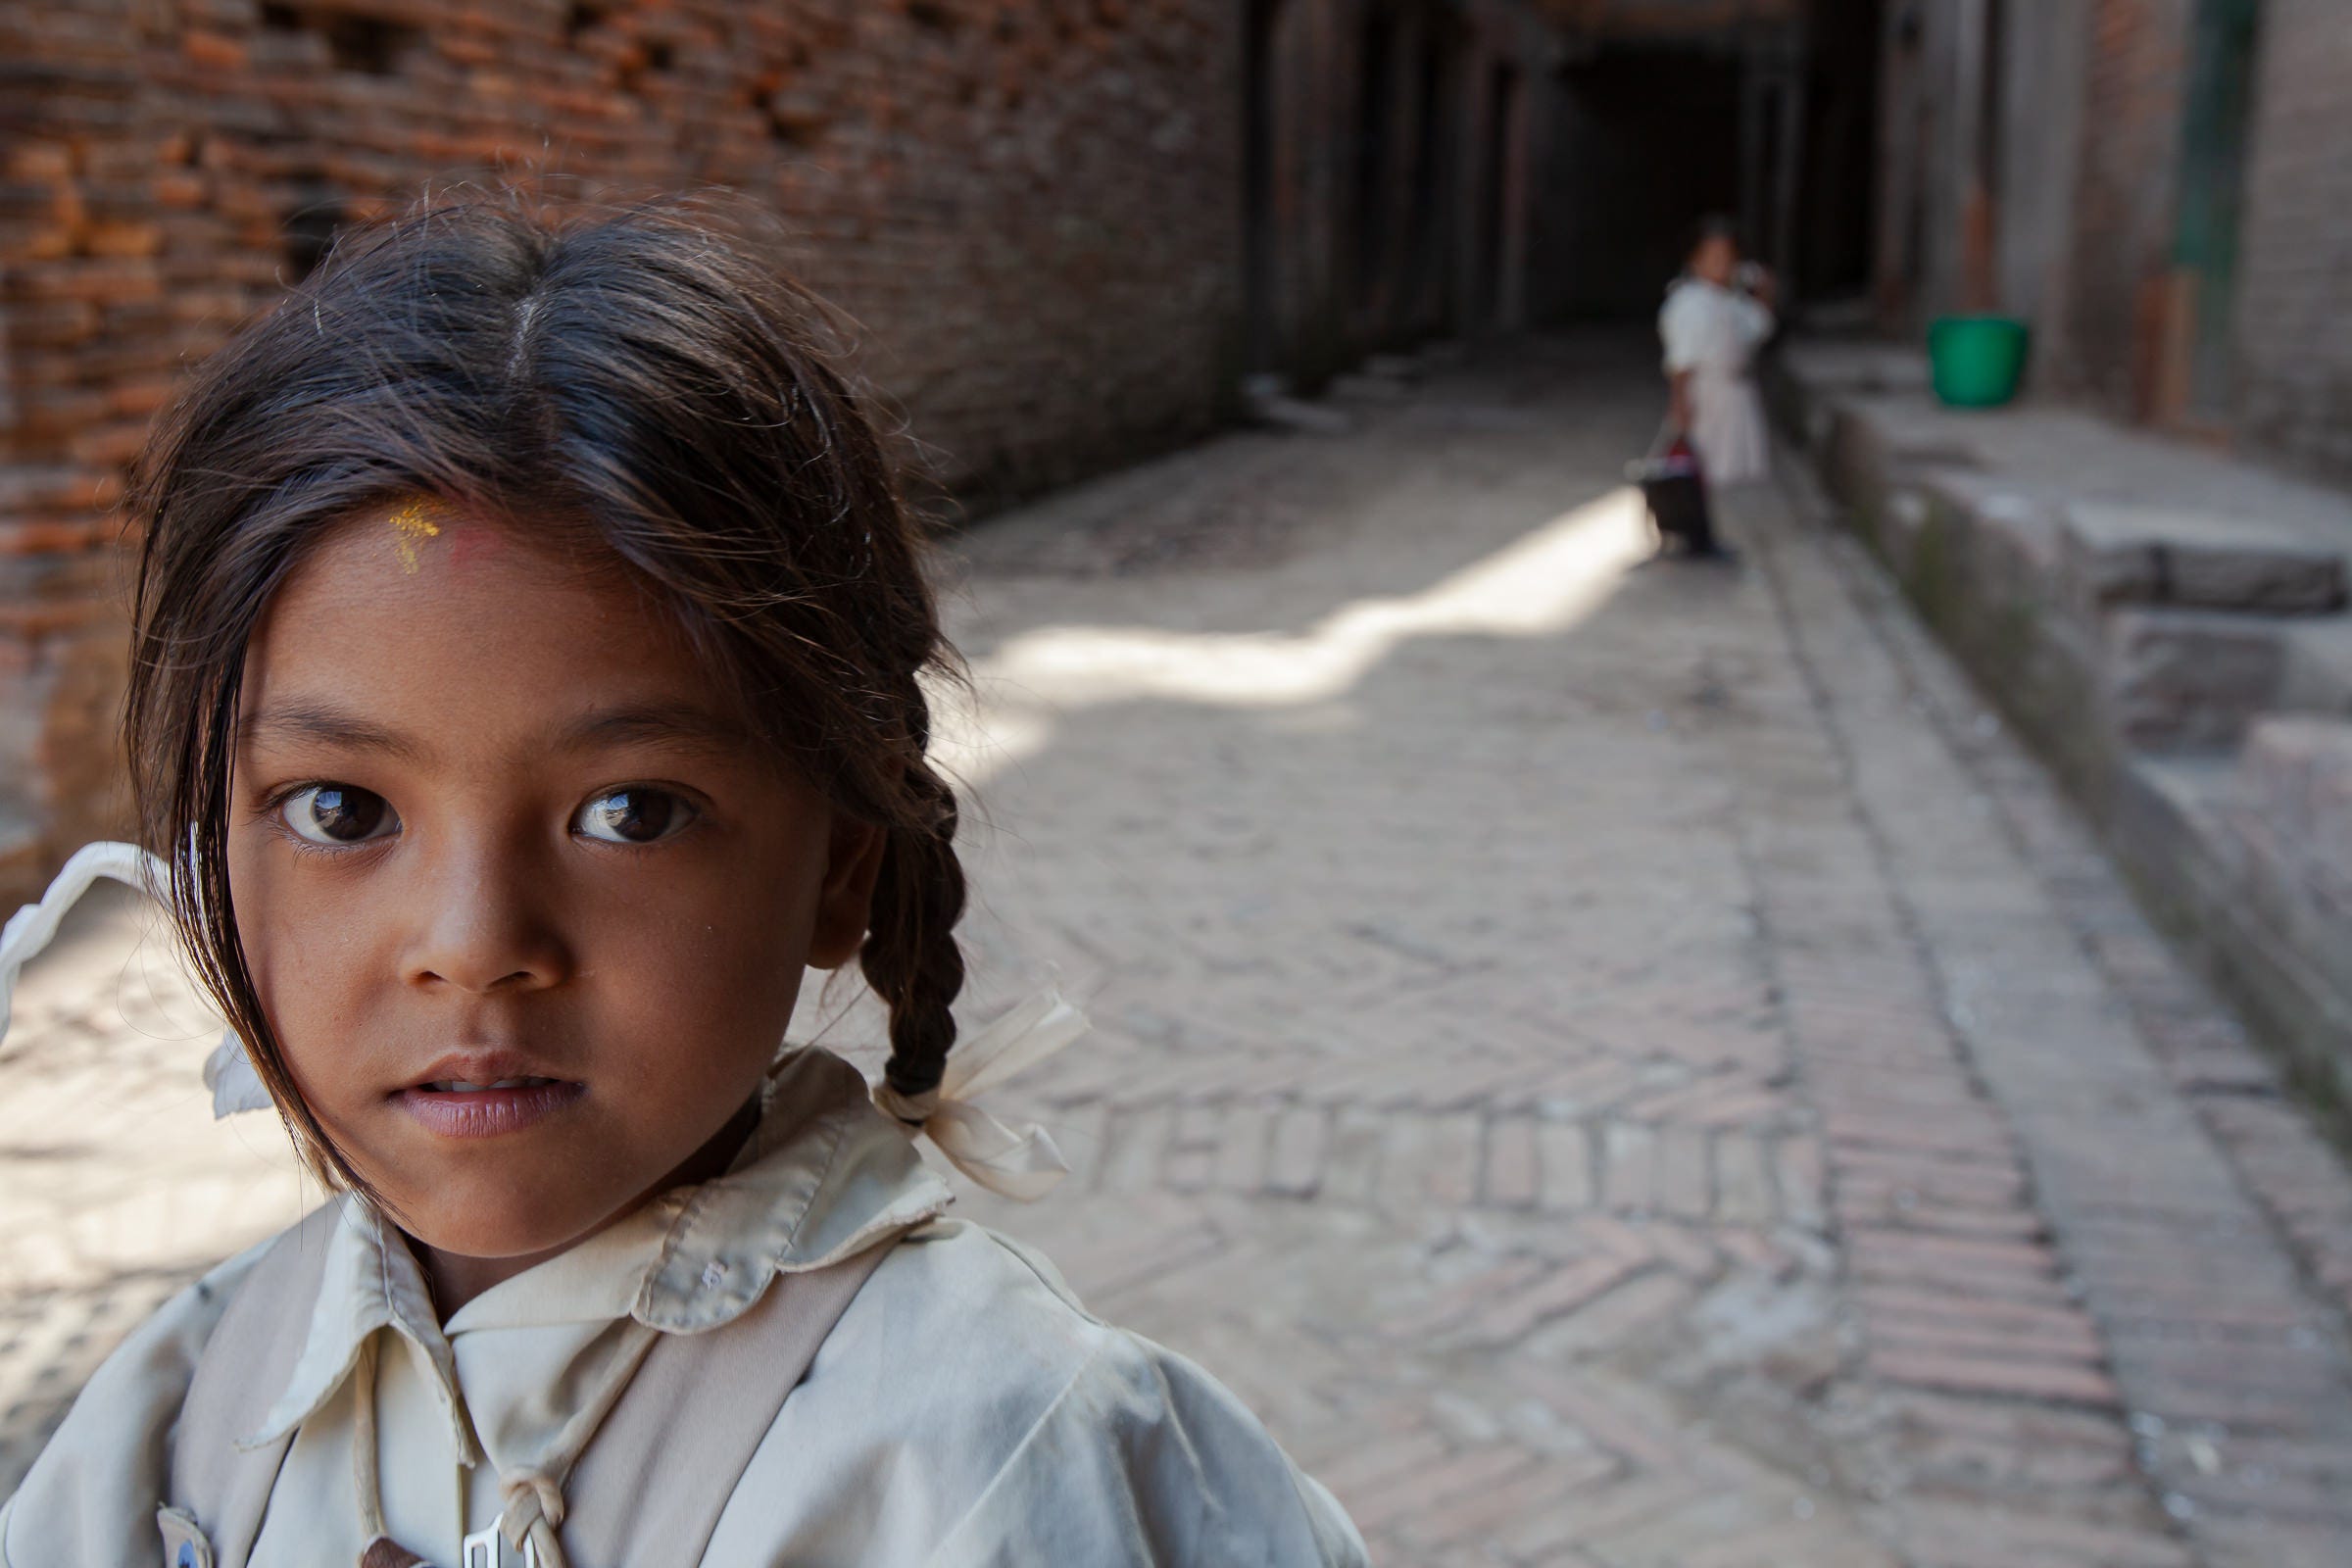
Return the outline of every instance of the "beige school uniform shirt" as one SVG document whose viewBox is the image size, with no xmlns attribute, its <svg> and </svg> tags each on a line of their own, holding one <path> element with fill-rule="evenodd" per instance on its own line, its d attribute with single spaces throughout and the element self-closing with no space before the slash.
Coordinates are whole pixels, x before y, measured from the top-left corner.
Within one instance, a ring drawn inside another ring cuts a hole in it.
<svg viewBox="0 0 2352 1568">
<path fill-rule="evenodd" d="M 812 1048 L 783 1058 L 760 1128 L 725 1177 L 668 1194 L 585 1243 L 492 1289 L 441 1323 L 406 1242 L 346 1199 L 297 1361 L 257 1438 L 292 1431 L 250 1568 L 354 1565 L 363 1549 L 361 1442 L 370 1412 L 386 1533 L 443 1568 L 458 1564 L 462 1535 L 488 1527 L 500 1511 L 499 1475 L 531 1467 L 617 1352 L 632 1320 L 667 1333 L 713 1328 L 746 1311 L 779 1272 L 818 1268 L 910 1226 L 844 1313 L 751 1457 L 702 1559 L 713 1568 L 1037 1564 L 1362 1565 L 1362 1541 L 1329 1494 L 1296 1467 L 1235 1397 L 1190 1360 L 1090 1316 L 1046 1262 L 983 1227 L 943 1217 L 951 1196 L 894 1122 L 872 1107 L 856 1067 Z M 98 1371 L 0 1519 L 0 1568 L 154 1564 L 164 1560 L 154 1513 L 167 1489 L 168 1436 L 203 1344 L 260 1248 L 220 1267 L 140 1328 Z"/>
</svg>

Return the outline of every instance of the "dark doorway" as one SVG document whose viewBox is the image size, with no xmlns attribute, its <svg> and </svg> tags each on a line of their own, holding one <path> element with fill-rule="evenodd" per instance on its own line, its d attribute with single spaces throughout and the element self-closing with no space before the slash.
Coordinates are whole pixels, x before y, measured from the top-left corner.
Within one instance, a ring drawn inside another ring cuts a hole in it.
<svg viewBox="0 0 2352 1568">
<path fill-rule="evenodd" d="M 1385 2 L 1367 6 L 1363 30 L 1356 145 L 1356 298 L 1369 314 L 1385 309 L 1387 286 L 1392 274 L 1393 188 L 1396 173 L 1395 69 L 1398 26 L 1396 12 Z"/>
<path fill-rule="evenodd" d="M 1451 323 L 1454 214 L 1459 157 L 1458 89 L 1461 45 L 1455 24 L 1442 13 L 1432 16 L 1416 74 L 1414 122 L 1416 133 L 1411 220 L 1401 242 L 1409 247 L 1403 294 L 1405 313 L 1413 326 L 1426 331 L 1445 331 Z"/>
<path fill-rule="evenodd" d="M 1243 172 L 1244 370 L 1255 371 L 1276 368 L 1280 359 L 1275 193 L 1275 86 L 1274 36 L 1282 0 L 1248 0 L 1244 39 L 1243 83 L 1244 169 Z"/>
<path fill-rule="evenodd" d="M 1800 180 L 1795 290 L 1807 298 L 1861 297 L 1872 281 L 1878 178 L 1880 49 L 1883 0 L 1816 0 L 1813 54 L 1809 60 L 1804 175 Z"/>
<path fill-rule="evenodd" d="M 1644 318 L 1656 311 L 1668 282 L 1681 270 L 1694 221 L 1710 213 L 1736 211 L 1740 195 L 1741 68 L 1737 55 L 1694 48 L 1624 49 L 1597 52 L 1559 71 L 1552 79 L 1546 178 L 1536 192 L 1530 273 L 1530 314 L 1541 322 Z"/>
<path fill-rule="evenodd" d="M 1510 265 L 1508 221 L 1514 132 L 1518 118 L 1520 73 L 1507 62 L 1494 62 L 1488 75 L 1479 173 L 1478 251 L 1471 311 L 1473 327 L 1486 328 L 1495 324 L 1510 291 L 1506 271 Z"/>
</svg>

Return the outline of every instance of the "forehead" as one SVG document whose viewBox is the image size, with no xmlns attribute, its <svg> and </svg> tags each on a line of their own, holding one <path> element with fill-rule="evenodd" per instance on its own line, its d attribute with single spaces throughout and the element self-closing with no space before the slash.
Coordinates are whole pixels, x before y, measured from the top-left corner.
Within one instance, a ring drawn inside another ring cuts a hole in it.
<svg viewBox="0 0 2352 1568">
<path fill-rule="evenodd" d="M 495 522 L 425 505 L 376 511 L 339 526 L 303 557 L 266 609 L 249 647 L 243 707 L 249 715 L 290 703 L 363 714 L 381 724 L 443 735 L 460 751 L 468 743 L 509 742 L 559 727 L 585 707 L 626 703 L 711 706 L 720 688 L 692 650 L 672 614 L 614 563 L 531 537 L 523 525 Z"/>
</svg>

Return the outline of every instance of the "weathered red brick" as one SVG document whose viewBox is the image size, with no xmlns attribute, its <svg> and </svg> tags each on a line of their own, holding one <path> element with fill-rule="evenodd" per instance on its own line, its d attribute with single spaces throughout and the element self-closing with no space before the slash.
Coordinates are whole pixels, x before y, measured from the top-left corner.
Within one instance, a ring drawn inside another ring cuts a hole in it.
<svg viewBox="0 0 2352 1568">
<path fill-rule="evenodd" d="M 2060 1361 L 2032 1361 L 2006 1354 L 1976 1356 L 1943 1351 L 1873 1345 L 1865 1358 L 1870 1374 L 1889 1383 L 1950 1392 L 1995 1394 L 2113 1408 L 2121 1402 L 2112 1379 L 2099 1367 Z"/>
<path fill-rule="evenodd" d="M 186 58 L 196 66 L 226 71 L 242 70 L 248 62 L 248 53 L 244 44 L 236 39 L 218 32 L 191 30 L 182 37 L 181 46 Z"/>
</svg>

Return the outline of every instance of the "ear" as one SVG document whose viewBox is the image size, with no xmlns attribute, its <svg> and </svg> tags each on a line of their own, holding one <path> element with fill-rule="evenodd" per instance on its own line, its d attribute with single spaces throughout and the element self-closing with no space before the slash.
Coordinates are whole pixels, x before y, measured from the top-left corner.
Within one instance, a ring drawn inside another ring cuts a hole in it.
<svg viewBox="0 0 2352 1568">
<path fill-rule="evenodd" d="M 868 930 L 871 901 L 887 842 L 886 830 L 836 811 L 830 832 L 827 870 L 820 889 L 808 960 L 808 967 L 835 969 L 856 956 Z"/>
</svg>

